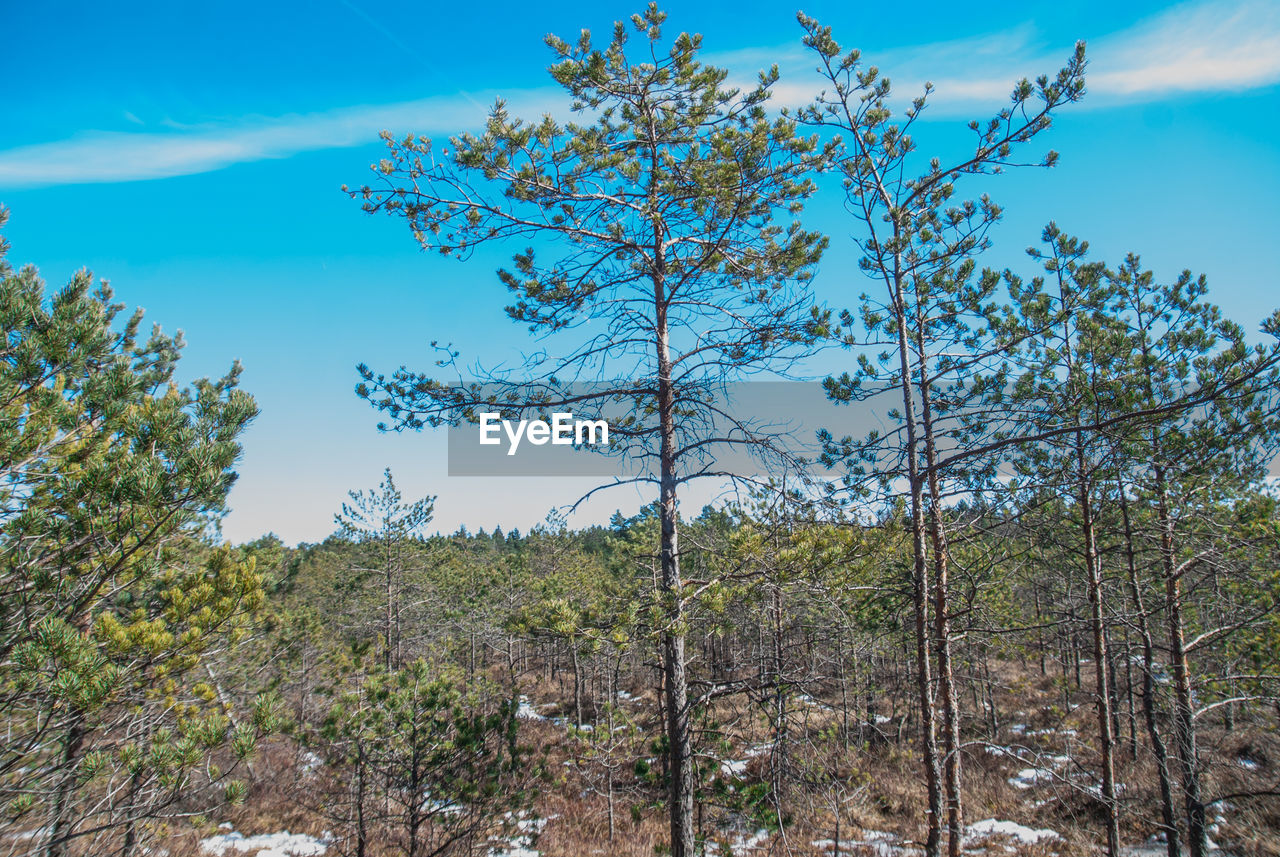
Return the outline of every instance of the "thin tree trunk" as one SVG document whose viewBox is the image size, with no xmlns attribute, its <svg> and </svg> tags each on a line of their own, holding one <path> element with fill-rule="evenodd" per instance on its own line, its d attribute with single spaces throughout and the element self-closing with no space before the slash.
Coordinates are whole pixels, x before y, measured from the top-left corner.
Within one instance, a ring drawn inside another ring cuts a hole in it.
<svg viewBox="0 0 1280 857">
<path fill-rule="evenodd" d="M 963 840 L 963 810 L 961 788 L 961 764 L 959 715 L 952 662 L 949 596 L 949 554 L 944 522 L 932 410 L 932 398 L 925 364 L 923 318 L 917 318 L 916 340 L 921 408 L 921 422 L 926 462 L 926 478 L 929 494 L 930 525 L 929 529 L 934 565 L 933 591 L 934 595 L 934 643 L 937 659 L 939 693 L 942 707 L 944 765 L 949 857 L 960 857 Z"/>
<path fill-rule="evenodd" d="M 675 395 L 670 358 L 665 293 L 661 256 L 661 231 L 656 229 L 655 239 L 659 268 L 654 278 L 657 329 L 658 407 L 660 426 L 660 526 L 661 594 L 665 601 L 666 626 L 663 631 L 664 672 L 667 712 L 671 846 L 672 857 L 694 857 L 694 781 L 685 652 L 686 635 L 678 540 L 675 419 Z"/>
<path fill-rule="evenodd" d="M 1115 781 L 1114 749 L 1115 745 L 1108 670 L 1109 657 L 1103 608 L 1103 593 L 1100 560 L 1097 547 L 1094 516 L 1089 481 L 1086 473 L 1083 435 L 1077 433 L 1076 444 L 1077 487 L 1085 546 L 1088 593 L 1095 673 L 1095 696 L 1102 771 L 1101 793 L 1106 825 L 1106 844 L 1108 857 L 1119 857 L 1119 836 Z"/>
<path fill-rule="evenodd" d="M 384 569 L 385 575 L 385 608 L 384 631 L 385 638 L 384 645 L 384 662 L 385 668 L 389 673 L 393 667 L 394 602 L 392 558 L 391 553 L 390 535 L 388 535 L 385 548 L 386 552 Z"/>
<path fill-rule="evenodd" d="M 142 781 L 142 772 L 140 768 L 131 776 L 126 808 L 127 820 L 123 841 L 120 853 L 121 857 L 132 857 L 137 847 L 138 840 L 137 829 L 137 822 L 138 816 L 135 808 Z"/>
<path fill-rule="evenodd" d="M 1154 472 L 1156 479 L 1158 520 L 1160 527 L 1162 568 L 1165 586 L 1165 601 L 1170 657 L 1174 686 L 1174 729 L 1180 766 L 1181 784 L 1191 857 L 1204 857 L 1207 853 L 1207 828 L 1206 809 L 1202 799 L 1193 702 L 1191 693 L 1189 664 L 1186 652 L 1182 614 L 1182 597 L 1180 573 L 1175 567 L 1173 525 L 1167 503 L 1167 489 L 1163 467 L 1159 462 L 1159 443 L 1153 443 Z"/>
<path fill-rule="evenodd" d="M 582 684 L 580 676 L 580 659 L 576 641 L 571 637 L 569 641 L 571 652 L 571 661 L 573 676 L 573 689 L 574 723 L 579 726 L 583 723 L 582 698 L 581 688 Z"/>
<path fill-rule="evenodd" d="M 920 709 L 921 748 L 927 791 L 925 857 L 940 857 L 942 810 L 941 772 L 938 759 L 935 706 L 932 688 L 928 596 L 930 591 L 925 541 L 926 537 L 923 502 L 923 484 L 919 468 L 917 431 L 910 359 L 906 327 L 906 309 L 903 300 L 901 274 L 896 270 L 893 297 L 895 315 L 897 319 L 900 383 L 903 400 L 903 419 L 907 436 L 906 456 L 911 494 L 911 520 L 913 565 L 912 588 L 916 651 L 916 688 Z"/>
<path fill-rule="evenodd" d="M 1156 710 L 1154 679 L 1154 646 L 1138 576 L 1132 526 L 1125 486 L 1121 483 L 1119 490 L 1122 516 L 1125 532 L 1126 552 L 1131 596 L 1135 606 L 1137 625 L 1143 649 L 1143 677 L 1142 700 L 1144 723 L 1155 758 L 1161 798 L 1161 808 L 1168 857 L 1181 857 L 1180 834 L 1177 822 L 1166 746 L 1158 728 Z"/>
<path fill-rule="evenodd" d="M 75 710 L 64 737 L 63 750 L 60 766 L 62 770 L 49 810 L 46 834 L 46 845 L 43 857 L 63 857 L 70 835 L 67 816 L 77 778 L 76 768 L 87 732 L 83 713 Z"/>
</svg>

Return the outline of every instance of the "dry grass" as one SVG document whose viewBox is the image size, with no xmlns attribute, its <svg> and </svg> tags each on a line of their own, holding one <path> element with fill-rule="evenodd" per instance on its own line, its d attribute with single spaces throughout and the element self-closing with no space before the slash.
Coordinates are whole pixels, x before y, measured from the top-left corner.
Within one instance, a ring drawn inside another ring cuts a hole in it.
<svg viewBox="0 0 1280 857">
<path fill-rule="evenodd" d="M 1077 694 L 1064 703 L 1060 679 L 1007 663 L 995 666 L 1000 687 L 995 704 L 1002 718 L 995 741 L 981 739 L 982 722 L 975 718 L 966 729 L 973 734 L 964 751 L 966 822 L 994 818 L 1057 831 L 1063 838 L 1030 845 L 992 839 L 988 853 L 1068 857 L 1094 853 L 1102 826 L 1099 803 L 1086 791 L 1098 761 L 1091 740 L 1094 712 L 1087 695 Z M 544 857 L 581 857 L 597 854 L 621 857 L 651 857 L 664 852 L 669 830 L 659 785 L 637 779 L 626 766 L 618 772 L 613 835 L 610 839 L 607 799 L 590 787 L 599 783 L 566 761 L 581 755 L 564 725 L 547 720 L 521 720 L 522 740 L 544 750 L 549 779 L 537 794 L 534 811 L 548 822 L 534 845 Z M 841 839 L 858 840 L 868 831 L 887 831 L 906 844 L 921 836 L 925 793 L 910 729 L 897 744 L 898 723 L 876 732 L 867 726 L 863 744 L 838 751 L 811 743 L 800 754 L 844 753 L 833 763 L 843 779 Z M 268 744 L 255 762 L 255 782 L 245 806 L 227 811 L 197 829 L 172 827 L 163 844 L 172 857 L 197 857 L 199 839 L 216 831 L 217 822 L 229 822 L 246 835 L 284 830 L 319 835 L 327 824 L 298 765 L 298 753 L 285 739 Z M 1206 728 L 1203 745 L 1216 763 L 1206 784 L 1212 794 L 1240 792 L 1274 783 L 1280 760 L 1280 736 L 1268 729 L 1236 729 L 1228 735 Z M 798 792 L 787 797 L 788 825 L 737 854 L 827 857 L 832 853 L 811 843 L 835 837 L 832 802 Z M 1122 839 L 1127 843 L 1141 842 L 1154 832 L 1159 815 L 1157 777 L 1144 735 L 1139 733 L 1137 759 L 1129 753 L 1127 725 L 1119 749 L 1119 778 L 1123 785 Z M 1273 799 L 1236 799 L 1214 839 L 1244 857 L 1280 857 L 1280 803 Z M 744 758 L 747 749 L 769 742 L 767 723 L 757 710 L 724 702 L 711 714 L 732 736 L 730 758 Z M 701 824 L 712 856 L 755 832 L 760 823 L 725 807 L 706 806 Z M 572 718 L 572 706 L 558 681 L 532 681 L 525 691 L 542 715 Z M 635 686 L 626 707 L 647 735 L 657 734 L 657 701 L 652 691 Z M 803 709 L 797 729 L 813 736 L 839 717 L 820 699 Z M 1009 782 L 1021 769 L 1040 766 L 1054 770 L 1054 778 L 1022 790 Z M 768 775 L 769 754 L 751 756 L 739 789 Z M 871 845 L 841 849 L 849 857 L 876 854 Z M 630 757 L 654 755 L 644 739 L 639 739 Z M 1018 748 L 1021 758 L 992 750 L 990 745 Z M 1054 769 L 1053 757 L 1070 759 Z M 1254 771 L 1235 760 L 1257 764 Z"/>
</svg>

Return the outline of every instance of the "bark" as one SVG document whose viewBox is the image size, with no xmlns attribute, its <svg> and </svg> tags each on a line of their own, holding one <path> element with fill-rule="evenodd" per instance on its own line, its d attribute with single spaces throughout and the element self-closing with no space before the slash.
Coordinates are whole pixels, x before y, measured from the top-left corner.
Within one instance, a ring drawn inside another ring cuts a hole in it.
<svg viewBox="0 0 1280 857">
<path fill-rule="evenodd" d="M 363 746 L 359 746 L 357 750 L 355 807 L 356 811 L 356 848 L 355 857 L 366 857 L 368 836 L 367 835 L 367 821 L 365 811 L 366 781 L 366 761 Z"/>
<path fill-rule="evenodd" d="M 669 770 L 669 805 L 672 857 L 694 857 L 695 839 L 693 803 L 694 783 L 685 651 L 686 638 L 678 539 L 675 418 L 675 394 L 672 378 L 663 272 L 659 269 L 654 278 L 657 329 L 658 405 L 660 428 L 660 529 L 661 594 L 665 601 L 666 621 L 662 642 L 666 700 Z M 661 232 L 656 230 L 657 257 L 661 260 Z"/>
<path fill-rule="evenodd" d="M 1178 755 L 1182 795 L 1191 857 L 1205 857 L 1208 850 L 1206 808 L 1203 802 L 1189 667 L 1185 644 L 1182 610 L 1181 572 L 1176 568 L 1173 526 L 1167 500 L 1167 486 L 1163 467 L 1159 462 L 1159 441 L 1153 443 L 1158 522 L 1160 527 L 1162 572 L 1164 577 L 1165 608 L 1170 659 L 1174 688 L 1174 732 Z"/>
<path fill-rule="evenodd" d="M 936 711 L 932 688 L 929 619 L 929 576 L 925 546 L 926 528 L 924 517 L 923 485 L 917 453 L 919 449 L 909 349 L 906 328 L 906 311 L 902 294 L 901 275 L 895 272 L 895 287 L 892 296 L 897 319 L 900 384 L 903 401 L 903 419 L 907 435 L 906 454 L 911 495 L 912 571 L 912 590 L 916 652 L 916 690 L 920 707 L 921 748 L 927 792 L 925 857 L 940 857 L 942 809 L 941 771 L 939 766 L 936 729 Z"/>
<path fill-rule="evenodd" d="M 394 588 L 391 549 L 391 536 L 389 532 L 385 539 L 384 575 L 385 581 L 384 653 L 384 666 L 389 673 L 393 667 L 394 604 Z"/>
<path fill-rule="evenodd" d="M 1155 756 L 1161 799 L 1161 809 L 1168 857 L 1181 857 L 1180 832 L 1178 827 L 1166 746 L 1158 728 L 1154 684 L 1154 642 L 1147 619 L 1147 614 L 1138 577 L 1132 526 L 1125 486 L 1121 484 L 1119 492 L 1125 539 L 1130 591 L 1136 614 L 1137 626 L 1143 650 L 1143 675 L 1142 702 L 1144 725 Z"/>
<path fill-rule="evenodd" d="M 930 414 L 929 398 L 926 391 L 922 396 L 922 410 L 926 440 L 931 516 L 930 534 L 934 564 L 934 644 L 936 649 L 939 692 L 942 708 L 945 797 L 947 804 L 948 852 L 951 857 L 960 857 L 963 840 L 963 810 L 961 788 L 961 766 L 959 714 L 951 650 L 951 629 L 948 585 L 949 555 L 941 507 L 941 500 Z"/>
<path fill-rule="evenodd" d="M 960 857 L 963 840 L 963 810 L 961 788 L 961 764 L 959 714 L 951 650 L 951 622 L 949 600 L 949 553 L 944 521 L 932 407 L 932 396 L 926 363 L 924 332 L 925 320 L 917 307 L 916 330 L 916 354 L 923 440 L 926 468 L 924 475 L 929 494 L 929 532 L 934 570 L 933 579 L 933 595 L 934 645 L 937 661 L 939 695 L 941 699 L 943 735 L 943 770 L 947 812 L 948 852 L 951 857 Z"/>
<path fill-rule="evenodd" d="M 60 766 L 62 771 L 49 809 L 44 857 L 61 857 L 65 854 L 70 835 L 68 820 L 69 809 L 77 778 L 76 768 L 88 731 L 83 713 L 77 711 L 73 713 L 64 738 L 63 750 Z"/>
<path fill-rule="evenodd" d="M 1103 608 L 1103 588 L 1092 501 L 1085 465 L 1083 437 L 1077 434 L 1076 450 L 1078 501 L 1080 506 L 1084 541 L 1094 665 L 1095 669 L 1095 697 L 1102 772 L 1101 795 L 1105 817 L 1107 854 L 1111 857 L 1119 857 L 1119 837 L 1114 760 L 1115 742 L 1111 704 L 1110 679 L 1108 672 L 1109 657 Z"/>
</svg>

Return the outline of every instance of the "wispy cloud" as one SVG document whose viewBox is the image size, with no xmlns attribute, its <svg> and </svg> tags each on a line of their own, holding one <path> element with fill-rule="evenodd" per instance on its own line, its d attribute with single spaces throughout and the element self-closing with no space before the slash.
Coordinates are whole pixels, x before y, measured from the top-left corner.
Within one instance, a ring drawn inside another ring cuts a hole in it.
<svg viewBox="0 0 1280 857">
<path fill-rule="evenodd" d="M 976 103 L 998 104 L 1009 96 L 1016 80 L 1054 73 L 1068 57 L 1077 37 L 1088 40 L 1087 108 L 1160 99 L 1186 93 L 1237 92 L 1280 82 L 1280 5 L 1271 0 L 1214 0 L 1181 4 L 1116 33 L 1063 33 L 1061 43 L 1051 43 L 1030 24 L 972 38 L 869 52 L 863 58 L 893 79 L 895 91 L 906 98 L 918 94 L 927 79 L 936 87 L 930 112 L 947 114 L 972 110 Z M 774 53 L 785 74 L 774 98 L 782 104 L 797 106 L 807 102 L 817 84 L 810 57 L 792 48 Z M 737 67 L 732 61 L 768 57 L 767 50 L 724 53 L 726 66 Z"/>
<path fill-rule="evenodd" d="M 68 140 L 0 150 L 0 187 L 18 188 L 80 183 L 144 180 L 207 172 L 239 163 L 287 157 L 300 152 L 368 144 L 381 129 L 428 134 L 445 134 L 481 125 L 493 95 L 458 94 L 383 105 L 358 106 L 321 113 L 267 117 L 246 117 L 233 123 L 208 124 L 157 131 L 89 132 Z M 1175 6 L 1128 29 L 1107 34 L 1065 34 L 1072 40 L 1078 35 L 1090 39 L 1087 105 L 1102 106 L 1164 98 L 1186 93 L 1243 91 L 1280 82 L 1280 5 L 1271 0 L 1211 1 Z M 928 75 L 936 86 L 933 115 L 973 110 L 977 104 L 996 105 L 1006 99 L 1017 78 L 1055 71 L 1070 51 L 1071 41 L 1051 45 L 1031 24 L 978 37 L 881 51 L 866 57 L 892 77 L 897 91 L 906 95 L 917 93 Z M 777 62 L 785 71 L 773 103 L 796 105 L 807 102 L 818 88 L 811 57 L 793 41 L 777 49 L 753 48 L 710 54 L 708 60 L 734 69 L 746 84 L 753 69 Z M 506 92 L 514 114 L 532 116 L 564 108 L 565 100 L 551 87 Z"/>
<path fill-rule="evenodd" d="M 1097 40 L 1097 59 L 1089 86 L 1094 92 L 1114 97 L 1152 96 L 1178 92 L 1213 91 L 1236 91 L 1280 82 L 1280 5 L 1271 0 L 1255 0 L 1243 3 L 1220 2 L 1179 6 L 1124 33 Z"/>
<path fill-rule="evenodd" d="M 0 150 L 0 187 L 17 188 L 82 183 L 146 180 L 213 171 L 238 163 L 283 158 L 303 152 L 373 143 L 381 130 L 390 129 L 397 133 L 446 134 L 481 125 L 496 94 L 465 95 L 459 94 L 384 105 L 362 106 L 325 112 L 274 117 L 247 117 L 235 122 L 176 127 L 172 130 L 140 132 L 89 132 L 68 140 Z M 505 96 L 514 113 L 535 116 L 555 108 L 561 100 L 553 89 L 508 91 Z"/>
</svg>

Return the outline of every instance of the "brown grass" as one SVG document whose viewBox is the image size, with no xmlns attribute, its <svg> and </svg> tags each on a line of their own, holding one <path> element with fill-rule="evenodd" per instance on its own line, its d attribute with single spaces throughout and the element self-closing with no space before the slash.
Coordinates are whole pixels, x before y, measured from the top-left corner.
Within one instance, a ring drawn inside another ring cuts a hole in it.
<svg viewBox="0 0 1280 857">
<path fill-rule="evenodd" d="M 1101 830 L 1099 806 L 1083 787 L 1098 761 L 1091 739 L 1094 712 L 1087 695 L 1077 693 L 1065 705 L 1059 678 L 1007 662 L 993 667 L 1001 686 L 995 704 L 1002 717 L 996 745 L 1016 745 L 1041 757 L 1070 756 L 1061 778 L 1023 791 L 1008 782 L 1019 769 L 1036 766 L 1032 760 L 990 754 L 979 740 L 982 724 L 976 717 L 966 728 L 975 742 L 964 750 L 966 823 L 992 817 L 1059 832 L 1064 838 L 1030 846 L 992 840 L 990 853 L 1069 857 L 1094 853 Z M 609 835 L 607 802 L 576 767 L 562 764 L 576 754 L 564 727 L 547 721 L 521 721 L 522 740 L 545 750 L 549 778 L 536 798 L 535 814 L 549 820 L 534 846 L 546 857 L 585 857 L 597 854 L 621 857 L 647 857 L 664 852 L 668 829 L 660 787 L 636 781 L 626 767 L 619 773 L 612 840 Z M 864 745 L 852 747 L 837 762 L 847 781 L 841 819 L 841 839 L 858 839 L 860 830 L 889 831 L 906 843 L 923 836 L 924 789 L 911 729 L 896 743 L 897 723 L 884 727 L 882 736 L 867 730 Z M 173 857 L 198 857 L 198 839 L 216 832 L 217 822 L 229 821 L 245 835 L 283 830 L 319 835 L 328 823 L 315 809 L 306 778 L 299 772 L 297 750 L 280 738 L 266 746 L 254 763 L 256 778 L 245 806 L 226 811 L 198 827 L 172 825 L 162 843 Z M 1228 734 L 1206 728 L 1202 744 L 1214 763 L 1207 785 L 1211 794 L 1247 791 L 1274 784 L 1280 761 L 1280 738 L 1273 730 L 1239 728 Z M 1126 722 L 1119 751 L 1119 780 L 1124 783 L 1122 837 L 1125 843 L 1140 843 L 1154 832 L 1159 815 L 1156 773 L 1139 722 L 1138 757 L 1130 755 Z M 1280 803 L 1273 798 L 1236 800 L 1215 840 L 1243 857 L 1280 857 Z M 797 793 L 788 796 L 789 823 L 784 834 L 774 833 L 749 855 L 830 856 L 810 843 L 834 837 L 835 822 L 830 803 Z M 731 731 L 734 755 L 769 740 L 765 718 L 747 706 L 722 702 L 712 714 Z M 708 805 L 702 828 L 709 841 L 722 846 L 757 829 L 759 823 Z M 560 682 L 542 680 L 531 682 L 525 691 L 543 715 L 571 716 L 572 701 L 564 699 Z M 626 704 L 649 735 L 657 734 L 657 703 L 652 691 L 635 687 L 636 702 Z M 818 703 L 803 711 L 804 727 L 813 733 L 839 718 Z M 768 755 L 759 755 L 747 767 L 747 780 L 767 777 Z M 874 854 L 872 847 L 841 850 L 850 857 Z M 1259 765 L 1255 772 L 1233 762 L 1248 758 Z M 643 738 L 633 753 L 652 756 Z M 1025 734 L 1015 734 L 1015 724 L 1025 725 Z"/>
</svg>

